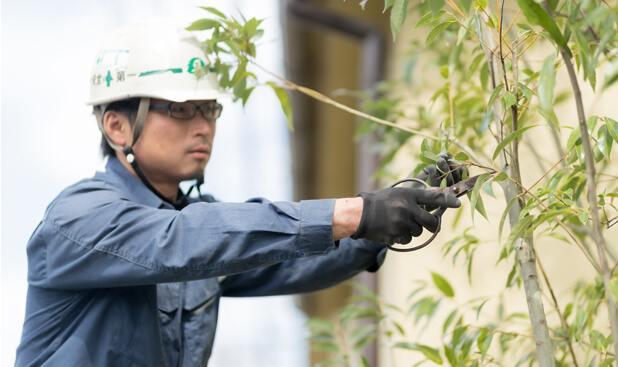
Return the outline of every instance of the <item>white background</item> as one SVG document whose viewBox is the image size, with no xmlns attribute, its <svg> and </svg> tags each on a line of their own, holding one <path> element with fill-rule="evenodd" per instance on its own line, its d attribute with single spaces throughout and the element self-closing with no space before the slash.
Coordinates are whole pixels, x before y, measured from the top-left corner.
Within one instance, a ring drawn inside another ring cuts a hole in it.
<svg viewBox="0 0 618 367">
<path fill-rule="evenodd" d="M 0 366 L 13 366 L 24 316 L 27 282 L 26 242 L 43 214 L 48 203 L 65 187 L 104 167 L 98 149 L 100 138 L 90 107 L 86 105 L 90 69 L 99 46 L 112 30 L 130 21 L 145 17 L 166 16 L 188 23 L 210 15 L 197 6 L 212 6 L 237 17 L 240 11 L 247 17 L 264 18 L 265 35 L 258 49 L 258 62 L 282 76 L 283 58 L 278 0 L 195 1 L 189 0 L 105 0 L 95 1 L 73 0 L 3 0 L 1 11 L 1 251 Z M 273 92 L 267 88 L 259 88 L 244 111 L 239 104 L 223 101 L 224 113 L 219 121 L 212 159 L 206 171 L 206 183 L 202 190 L 224 201 L 243 201 L 254 196 L 265 196 L 272 200 L 290 200 L 292 195 L 288 135 L 286 123 Z M 210 366 L 306 366 L 308 352 L 302 327 L 304 316 L 294 306 L 291 297 L 273 297 L 260 299 L 224 299 L 221 306 L 220 325 Z"/>
</svg>

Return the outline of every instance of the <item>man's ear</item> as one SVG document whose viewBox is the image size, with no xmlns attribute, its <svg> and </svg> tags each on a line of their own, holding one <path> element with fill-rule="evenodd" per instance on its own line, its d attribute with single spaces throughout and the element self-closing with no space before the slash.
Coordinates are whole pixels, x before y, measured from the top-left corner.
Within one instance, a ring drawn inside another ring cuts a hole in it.
<svg viewBox="0 0 618 367">
<path fill-rule="evenodd" d="M 103 127 L 107 136 L 116 144 L 125 148 L 129 143 L 131 141 L 132 131 L 127 117 L 121 113 L 116 111 L 106 111 L 103 120 Z"/>
</svg>

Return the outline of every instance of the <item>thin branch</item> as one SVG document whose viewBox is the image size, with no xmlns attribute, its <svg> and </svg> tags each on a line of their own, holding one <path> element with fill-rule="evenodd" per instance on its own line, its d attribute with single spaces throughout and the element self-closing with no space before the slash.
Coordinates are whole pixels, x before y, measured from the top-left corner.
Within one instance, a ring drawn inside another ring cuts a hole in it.
<svg viewBox="0 0 618 367">
<path fill-rule="evenodd" d="M 557 162 L 546 172 L 532 185 L 529 187 L 528 191 L 532 190 L 538 183 L 542 180 L 555 168 L 566 158 L 567 158 L 570 153 L 570 151 L 569 151 Z"/>
<path fill-rule="evenodd" d="M 470 34 L 480 43 L 484 46 L 492 53 L 497 57 L 498 57 L 494 50 L 493 50 L 488 46 L 480 39 L 479 39 L 477 35 L 465 26 L 463 22 L 458 19 L 453 13 L 447 11 L 446 13 L 452 16 L 460 25 L 463 28 Z"/>
<path fill-rule="evenodd" d="M 598 264 L 594 261 L 590 255 L 585 249 L 582 244 L 578 241 L 568 228 L 562 221 L 557 218 L 554 218 L 558 223 L 565 231 L 569 236 L 582 251 L 586 257 L 593 266 L 597 272 L 601 273 L 601 269 Z M 537 201 L 546 210 L 550 210 L 543 202 L 540 198 L 533 194 L 529 191 L 520 183 L 516 181 L 509 177 L 508 179 L 514 183 L 522 189 L 523 189 L 524 193 L 529 195 Z"/>
<path fill-rule="evenodd" d="M 335 101 L 319 92 L 296 84 L 273 73 L 253 61 L 253 64 L 260 68 L 267 73 L 281 81 L 285 85 L 278 85 L 277 87 L 284 89 L 297 91 L 319 101 L 345 111 L 349 113 L 368 120 L 403 131 L 421 136 L 433 140 L 438 140 L 438 138 L 415 129 L 410 128 L 393 123 L 389 121 L 378 118 L 352 108 Z"/>
<path fill-rule="evenodd" d="M 515 15 L 511 21 L 511 22 L 507 28 L 504 32 L 505 34 L 508 33 L 512 26 L 514 25 L 515 21 L 519 15 L 521 11 L 522 10 L 518 8 L 518 9 Z M 517 44 L 516 48 L 518 46 Z"/>
<path fill-rule="evenodd" d="M 454 2 L 455 1 L 450 0 L 446 0 L 446 4 L 447 2 L 449 6 L 450 6 L 456 11 L 459 13 L 462 18 L 466 16 L 465 15 Z"/>
<path fill-rule="evenodd" d="M 569 333 L 569 328 L 566 322 L 566 320 L 559 306 L 558 301 L 552 288 L 548 277 L 546 272 L 539 258 L 537 258 L 537 262 L 551 296 L 552 301 L 555 309 L 559 317 L 562 327 L 564 334 L 564 339 L 566 342 L 573 360 L 574 366 L 579 367 L 571 341 Z"/>
<path fill-rule="evenodd" d="M 506 335 L 510 335 L 522 337 L 530 339 L 534 339 L 534 336 L 530 334 L 526 334 L 515 332 L 508 331 L 504 331 L 497 329 L 491 329 L 489 328 L 476 326 L 476 325 L 467 324 L 464 326 L 475 328 L 481 330 L 487 330 L 487 331 Z M 552 340 L 561 341 L 563 340 L 563 338 L 551 337 Z"/>
</svg>

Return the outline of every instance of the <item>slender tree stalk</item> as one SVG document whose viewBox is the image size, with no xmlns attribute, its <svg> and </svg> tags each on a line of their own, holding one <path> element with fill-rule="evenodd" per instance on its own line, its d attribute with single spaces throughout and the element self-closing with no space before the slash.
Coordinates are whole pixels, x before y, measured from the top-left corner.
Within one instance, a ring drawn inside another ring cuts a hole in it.
<svg viewBox="0 0 618 367">
<path fill-rule="evenodd" d="M 564 335 L 564 340 L 567 344 L 570 353 L 575 367 L 579 367 L 575 353 L 572 345 L 571 338 L 569 332 L 569 328 L 566 322 L 566 320 L 561 310 L 557 299 L 549 281 L 547 274 L 542 265 L 542 261 L 538 260 L 538 265 L 542 275 L 550 293 L 550 295 L 556 311 L 560 320 Z"/>
<path fill-rule="evenodd" d="M 605 293 L 608 303 L 608 310 L 613 339 L 614 350 L 618 352 L 618 318 L 618 308 L 615 300 L 610 290 L 609 284 L 612 274 L 608 263 L 607 254 L 607 246 L 603 235 L 596 189 L 596 167 L 593 154 L 593 150 L 586 120 L 581 92 L 575 69 L 568 51 L 559 46 L 558 47 L 562 58 L 565 64 L 573 91 L 577 111 L 579 128 L 580 128 L 582 144 L 585 154 L 585 160 L 587 177 L 588 199 L 589 199 L 592 230 L 592 235 L 597 247 L 601 270 L 601 274 L 604 282 Z M 545 0 L 540 4 L 548 14 L 553 16 L 553 13 L 547 1 Z M 618 367 L 618 359 L 614 363 Z"/>
<path fill-rule="evenodd" d="M 520 238 L 513 244 L 520 267 L 521 275 L 524 285 L 529 316 L 534 338 L 538 363 L 542 367 L 555 367 L 552 345 L 544 309 L 541 289 L 536 266 L 536 259 L 531 235 L 524 238 Z M 503 171 L 506 171 L 511 178 L 520 177 L 520 173 L 514 169 L 513 162 L 518 166 L 519 156 L 518 151 L 514 151 L 511 145 L 511 156 L 512 162 L 510 162 L 506 155 L 501 155 Z M 501 182 L 506 202 L 510 202 L 513 198 L 520 197 L 520 189 L 510 179 Z M 522 208 L 520 200 L 516 204 L 511 206 L 508 213 L 511 229 L 518 222 Z M 494 113 L 496 117 L 501 116 L 500 105 L 496 100 L 494 104 Z M 492 77 L 493 60 L 487 52 L 489 72 Z M 503 124 L 500 120 L 496 119 L 497 129 L 501 129 Z M 505 81 L 508 76 L 504 75 Z"/>
<path fill-rule="evenodd" d="M 568 72 L 573 90 L 577 109 L 579 125 L 581 132 L 582 145 L 585 152 L 585 158 L 587 178 L 588 196 L 590 207 L 591 223 L 593 228 L 592 232 L 593 238 L 596 244 L 606 296 L 608 303 L 608 309 L 613 338 L 614 351 L 618 351 L 618 310 L 616 302 L 611 292 L 609 283 L 612 276 L 607 257 L 607 246 L 603 235 L 596 189 L 596 168 L 593 155 L 593 152 L 585 116 L 582 99 L 574 67 L 568 54 L 565 50 L 559 49 Z M 614 363 L 618 367 L 618 359 Z"/>
</svg>

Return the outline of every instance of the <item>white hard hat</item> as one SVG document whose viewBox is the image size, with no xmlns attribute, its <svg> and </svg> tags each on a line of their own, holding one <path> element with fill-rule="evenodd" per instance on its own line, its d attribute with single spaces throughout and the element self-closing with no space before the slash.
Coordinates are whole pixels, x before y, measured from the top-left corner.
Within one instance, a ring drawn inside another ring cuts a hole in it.
<svg viewBox="0 0 618 367">
<path fill-rule="evenodd" d="M 215 73 L 211 72 L 199 78 L 194 74 L 196 70 L 208 64 L 203 47 L 191 32 L 167 19 L 155 18 L 140 21 L 124 26 L 112 33 L 100 50 L 92 70 L 90 82 L 90 94 L 88 104 L 96 106 L 135 97 L 145 97 L 156 98 L 179 102 L 190 100 L 206 100 L 231 96 L 219 87 Z"/>
</svg>

